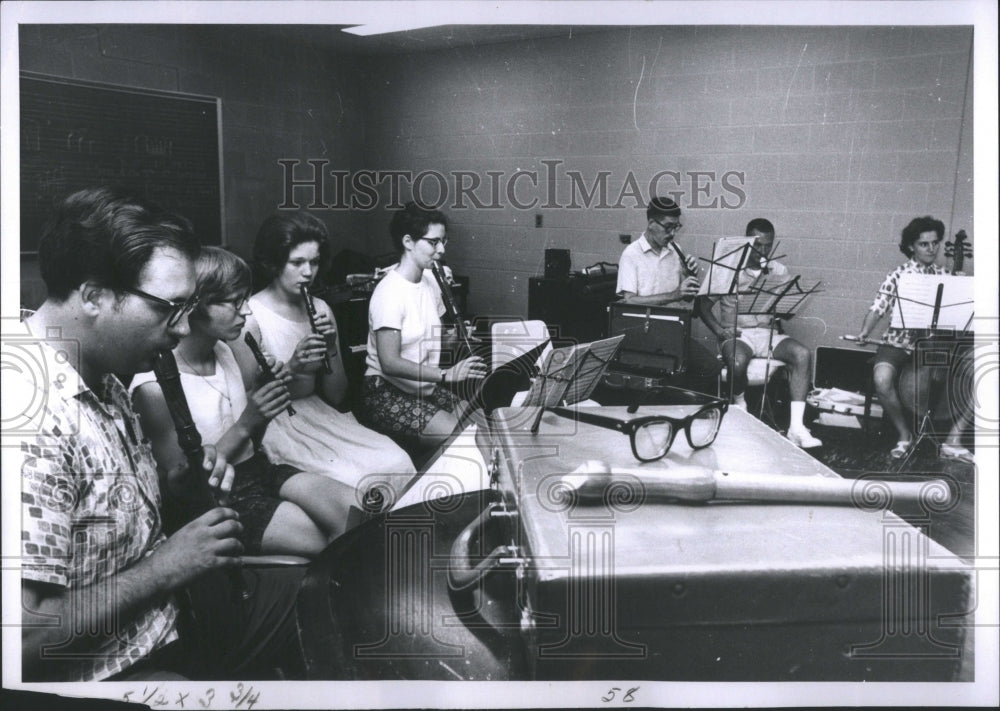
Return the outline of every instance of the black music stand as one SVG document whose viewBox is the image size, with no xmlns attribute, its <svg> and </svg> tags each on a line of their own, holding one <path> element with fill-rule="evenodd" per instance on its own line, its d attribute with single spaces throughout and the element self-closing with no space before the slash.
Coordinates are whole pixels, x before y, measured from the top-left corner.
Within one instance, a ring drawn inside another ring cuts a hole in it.
<svg viewBox="0 0 1000 711">
<path fill-rule="evenodd" d="M 572 404 L 588 398 L 600 381 L 604 372 L 620 348 L 625 335 L 619 335 L 611 338 L 554 350 L 550 352 L 524 402 L 525 407 L 538 406 L 538 412 L 531 429 L 532 434 L 537 434 L 541 418 L 546 408 L 561 404 Z"/>
<path fill-rule="evenodd" d="M 769 316 L 769 332 L 762 398 L 759 416 L 763 421 L 765 408 L 769 408 L 768 415 L 772 425 L 776 427 L 776 419 L 767 404 L 767 391 L 773 352 L 773 338 L 775 326 L 778 319 L 789 319 L 807 297 L 819 290 L 820 282 L 808 289 L 803 289 L 799 283 L 801 276 L 787 278 L 783 276 L 766 277 L 762 274 L 748 288 L 746 292 L 740 292 L 737 296 L 736 316 L 734 318 L 734 330 L 740 311 L 740 296 L 746 300 L 742 313 L 746 315 Z M 732 393 L 732 379 L 730 379 L 730 393 Z"/>
<path fill-rule="evenodd" d="M 755 237 L 724 237 L 717 240 L 713 246 L 713 256 L 709 263 L 708 274 L 699 291 L 698 296 L 734 297 L 735 301 L 733 320 L 733 332 L 736 332 L 741 311 L 739 299 L 740 291 L 740 276 L 747 267 L 752 255 L 756 254 L 762 260 L 772 261 L 778 243 L 773 244 L 770 253 L 764 254 L 754 247 Z M 734 398 L 733 384 L 734 380 L 731 371 L 728 376 L 729 393 L 727 398 L 731 405 Z M 762 400 L 761 411 L 762 416 L 764 405 L 766 400 Z M 765 380 L 765 399 L 766 397 L 766 378 Z M 731 370 L 728 363 L 726 369 Z M 757 292 L 743 292 L 753 294 Z"/>
<path fill-rule="evenodd" d="M 974 317 L 973 277 L 938 274 L 922 274 L 909 273 L 900 275 L 896 288 L 896 298 L 890 327 L 911 330 L 925 331 L 929 334 L 967 335 Z M 928 398 L 928 407 L 922 415 L 914 440 L 906 454 L 900 459 L 893 471 L 901 471 L 909 462 L 924 439 L 933 437 L 932 407 Z"/>
<path fill-rule="evenodd" d="M 461 432 L 467 425 L 476 411 L 482 410 L 487 418 L 495 408 L 510 406 L 512 399 L 519 389 L 519 385 L 525 374 L 530 374 L 536 371 L 535 363 L 551 340 L 546 339 L 515 358 L 498 366 L 485 376 L 459 418 L 455 432 Z"/>
</svg>

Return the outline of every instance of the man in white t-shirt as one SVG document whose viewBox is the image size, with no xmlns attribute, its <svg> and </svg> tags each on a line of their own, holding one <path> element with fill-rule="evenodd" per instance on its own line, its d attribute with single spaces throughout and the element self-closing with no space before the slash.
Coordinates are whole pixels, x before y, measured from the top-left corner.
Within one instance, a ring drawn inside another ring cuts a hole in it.
<svg viewBox="0 0 1000 711">
<path fill-rule="evenodd" d="M 734 405 L 746 409 L 744 391 L 747 385 L 747 369 L 750 359 L 771 357 L 784 363 L 788 368 L 790 392 L 790 420 L 787 438 L 801 448 L 821 447 L 822 442 L 811 434 L 803 422 L 805 399 L 809 390 L 812 361 L 811 351 L 795 339 L 780 332 L 779 322 L 772 323 L 772 316 L 765 314 L 736 314 L 736 296 L 725 296 L 716 299 L 713 308 L 706 304 L 701 314 L 705 323 L 719 340 L 720 350 L 728 365 L 734 397 Z M 746 229 L 746 237 L 754 237 L 750 261 L 739 277 L 739 291 L 745 290 L 764 275 L 784 276 L 788 274 L 787 268 L 779 262 L 770 259 L 776 232 L 771 222 L 761 217 L 749 222 Z M 712 312 L 718 307 L 718 315 Z"/>
</svg>

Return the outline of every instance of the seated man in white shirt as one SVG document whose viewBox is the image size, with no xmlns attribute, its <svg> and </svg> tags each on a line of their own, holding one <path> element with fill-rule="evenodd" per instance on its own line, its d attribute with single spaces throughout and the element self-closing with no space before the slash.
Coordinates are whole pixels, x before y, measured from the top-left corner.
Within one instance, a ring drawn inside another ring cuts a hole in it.
<svg viewBox="0 0 1000 711">
<path fill-rule="evenodd" d="M 640 238 L 626 247 L 619 260 L 617 295 L 627 304 L 664 306 L 693 312 L 694 298 L 699 291 L 698 264 L 694 258 L 683 254 L 674 238 L 681 228 L 681 209 L 671 198 L 653 196 L 647 208 L 647 226 Z M 700 343 L 693 341 L 689 345 L 687 374 L 700 377 L 714 377 L 720 369 L 717 359 Z"/>
<path fill-rule="evenodd" d="M 718 317 L 706 303 L 701 315 L 705 323 L 719 340 L 719 346 L 729 368 L 734 397 L 734 406 L 746 408 L 744 393 L 747 383 L 747 368 L 751 357 L 768 357 L 769 348 L 773 358 L 787 364 L 790 384 L 790 418 L 787 438 L 801 448 L 821 447 L 822 442 L 811 434 L 803 422 L 805 399 L 809 390 L 812 358 L 811 351 L 796 340 L 780 332 L 776 322 L 772 332 L 771 315 L 735 314 L 736 296 L 725 296 L 715 300 L 719 310 Z M 742 292 L 761 277 L 762 273 L 782 276 L 788 273 L 787 268 L 779 262 L 768 259 L 773 249 L 775 231 L 771 222 L 761 217 L 748 222 L 746 235 L 755 239 L 748 267 L 740 273 L 739 288 Z"/>
<path fill-rule="evenodd" d="M 681 210 L 671 198 L 653 197 L 647 208 L 647 228 L 639 239 L 625 248 L 619 262 L 617 293 L 627 303 L 641 305 L 668 305 L 674 308 L 691 309 L 690 297 L 697 295 L 699 282 L 695 275 L 698 268 L 696 260 L 689 256 L 684 257 L 674 241 L 675 234 L 683 227 L 680 221 Z"/>
</svg>

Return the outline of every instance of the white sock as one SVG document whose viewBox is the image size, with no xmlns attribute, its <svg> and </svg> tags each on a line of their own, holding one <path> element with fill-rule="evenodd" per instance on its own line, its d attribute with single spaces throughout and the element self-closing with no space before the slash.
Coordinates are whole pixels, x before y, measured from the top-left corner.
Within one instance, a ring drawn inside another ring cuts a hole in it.
<svg viewBox="0 0 1000 711">
<path fill-rule="evenodd" d="M 805 401 L 790 401 L 790 415 L 789 430 L 806 430 L 803 420 L 804 415 Z"/>
</svg>

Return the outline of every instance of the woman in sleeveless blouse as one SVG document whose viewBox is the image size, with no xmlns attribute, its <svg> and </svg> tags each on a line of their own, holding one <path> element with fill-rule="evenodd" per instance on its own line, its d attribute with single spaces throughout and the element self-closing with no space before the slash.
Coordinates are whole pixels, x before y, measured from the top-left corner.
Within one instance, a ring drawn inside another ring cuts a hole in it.
<svg viewBox="0 0 1000 711">
<path fill-rule="evenodd" d="M 341 412 L 348 386 L 341 355 L 336 346 L 336 325 L 331 309 L 320 299 L 313 299 L 317 334 L 313 332 L 300 288 L 312 284 L 328 249 L 327 232 L 322 222 L 306 213 L 273 216 L 260 227 L 254 246 L 254 263 L 267 285 L 248 300 L 252 310 L 243 331 L 253 334 L 267 351 L 286 363 L 293 377 L 288 387 L 298 414 L 295 418 L 276 418 L 263 437 L 263 449 L 273 459 L 325 475 L 356 489 L 359 507 L 365 490 L 388 476 L 406 478 L 415 472 L 411 459 L 392 440 L 360 424 L 350 412 Z M 237 360 L 243 362 L 252 357 L 241 340 L 233 344 Z"/>
</svg>

